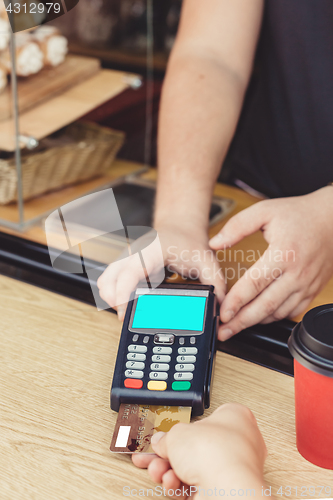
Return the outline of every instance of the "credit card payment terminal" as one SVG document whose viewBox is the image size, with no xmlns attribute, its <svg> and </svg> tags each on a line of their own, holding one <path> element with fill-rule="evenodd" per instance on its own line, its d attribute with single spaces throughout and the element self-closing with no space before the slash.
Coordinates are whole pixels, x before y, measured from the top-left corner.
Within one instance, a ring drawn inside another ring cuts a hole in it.
<svg viewBox="0 0 333 500">
<path fill-rule="evenodd" d="M 215 356 L 218 316 L 218 305 L 214 292 L 214 287 L 209 285 L 163 284 L 154 289 L 138 288 L 132 295 L 128 304 L 121 334 L 111 391 L 111 409 L 117 411 L 122 403 L 132 403 L 154 405 L 186 406 L 192 408 L 192 416 L 201 415 L 210 404 L 210 395 Z"/>
</svg>

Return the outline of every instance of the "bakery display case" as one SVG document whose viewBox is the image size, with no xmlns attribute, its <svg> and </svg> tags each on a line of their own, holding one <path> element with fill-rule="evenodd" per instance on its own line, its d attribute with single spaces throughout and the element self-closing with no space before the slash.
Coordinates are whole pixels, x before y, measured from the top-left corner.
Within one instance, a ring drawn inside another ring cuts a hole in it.
<svg viewBox="0 0 333 500">
<path fill-rule="evenodd" d="M 171 45 L 177 29 L 180 5 L 179 1 L 127 0 L 120 1 L 82 0 L 69 12 L 46 24 L 15 32 L 10 28 L 24 25 L 22 19 L 10 22 L 11 11 L 0 1 L 0 77 L 3 81 L 0 96 L 0 226 L 45 244 L 44 221 L 54 210 L 88 194 L 111 187 L 118 193 L 122 219 L 129 223 L 135 215 L 136 225 L 151 225 L 156 187 L 155 180 L 148 183 L 139 176 L 155 164 L 157 114 L 161 83 L 155 77 L 155 54 Z M 93 50 L 96 46 L 117 47 L 145 58 L 144 75 L 105 67 L 100 59 L 83 53 L 79 55 L 70 51 L 73 33 Z M 210 220 L 213 224 L 226 217 L 234 205 L 233 200 L 215 197 L 211 206 Z M 67 38 L 68 23 L 72 24 L 72 35 Z M 29 18 L 26 24 L 31 25 L 37 20 Z M 122 161 L 116 160 L 118 152 L 122 154 Z M 30 228 L 39 228 L 32 233 Z"/>
<path fill-rule="evenodd" d="M 20 231 L 40 222 L 49 213 L 60 205 L 92 191 L 108 186 L 119 174 L 119 168 L 115 175 L 112 169 L 116 155 L 126 141 L 126 134 L 122 131 L 108 128 L 84 119 L 86 115 L 128 89 L 139 89 L 142 83 L 142 77 L 132 73 L 103 68 L 99 58 L 73 54 L 68 49 L 68 41 L 61 28 L 61 21 L 65 24 L 66 14 L 58 19 L 57 27 L 49 23 L 28 30 L 13 32 L 10 22 L 11 13 L 6 2 L 0 4 L 0 226 Z M 131 173 L 143 170 L 142 165 L 133 165 L 127 168 Z"/>
</svg>

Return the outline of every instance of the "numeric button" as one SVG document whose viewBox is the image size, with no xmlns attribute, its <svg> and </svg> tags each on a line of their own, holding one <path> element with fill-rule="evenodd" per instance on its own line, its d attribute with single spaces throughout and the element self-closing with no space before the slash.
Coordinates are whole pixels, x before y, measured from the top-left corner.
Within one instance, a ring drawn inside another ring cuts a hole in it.
<svg viewBox="0 0 333 500">
<path fill-rule="evenodd" d="M 194 355 L 196 355 L 198 353 L 198 349 L 195 347 L 182 347 L 178 348 L 178 354 L 183 355 L 189 354 Z"/>
<path fill-rule="evenodd" d="M 150 366 L 150 370 L 155 371 L 168 371 L 170 367 L 169 364 L 163 363 L 152 363 Z"/>
<path fill-rule="evenodd" d="M 171 356 L 167 355 L 153 355 L 152 358 L 152 362 L 167 363 L 169 363 L 171 360 Z"/>
<path fill-rule="evenodd" d="M 177 356 L 176 361 L 177 359 L 177 363 L 194 363 L 196 361 L 196 357 L 192 355 L 179 355 L 181 356 Z"/>
<path fill-rule="evenodd" d="M 174 375 L 174 379 L 177 380 L 185 380 L 189 381 L 193 379 L 193 373 L 189 372 L 176 372 Z"/>
<path fill-rule="evenodd" d="M 153 354 L 170 354 L 172 353 L 172 349 L 171 347 L 167 347 L 157 346 L 153 348 Z"/>
<path fill-rule="evenodd" d="M 145 353 L 147 352 L 147 346 L 137 345 L 129 345 L 128 348 L 128 352 L 132 352 Z"/>
<path fill-rule="evenodd" d="M 131 352 L 127 354 L 127 358 L 128 360 L 145 361 L 146 359 L 146 354 L 134 353 Z"/>
<path fill-rule="evenodd" d="M 168 378 L 168 374 L 165 372 L 163 372 L 153 371 L 149 373 L 149 378 L 155 380 L 166 380 Z"/>
<path fill-rule="evenodd" d="M 143 370 L 145 366 L 145 363 L 141 362 L 131 361 L 127 361 L 126 366 L 126 368 L 130 369 L 134 369 Z"/>
<path fill-rule="evenodd" d="M 139 379 L 143 378 L 144 374 L 144 371 L 134 370 L 129 369 L 125 371 L 125 377 L 130 378 L 134 378 Z"/>
<path fill-rule="evenodd" d="M 176 371 L 181 372 L 193 372 L 195 368 L 194 364 L 176 364 L 175 369 Z"/>
</svg>

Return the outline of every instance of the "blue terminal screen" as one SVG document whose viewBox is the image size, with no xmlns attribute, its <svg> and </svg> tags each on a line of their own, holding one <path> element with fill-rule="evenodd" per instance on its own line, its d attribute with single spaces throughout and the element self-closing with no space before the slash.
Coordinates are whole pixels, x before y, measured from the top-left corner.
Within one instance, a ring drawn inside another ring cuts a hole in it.
<svg viewBox="0 0 333 500">
<path fill-rule="evenodd" d="M 132 328 L 137 329 L 181 330 L 198 331 L 203 332 L 204 317 L 207 298 L 198 296 L 156 295 L 140 295 L 138 298 L 132 325 Z"/>
</svg>

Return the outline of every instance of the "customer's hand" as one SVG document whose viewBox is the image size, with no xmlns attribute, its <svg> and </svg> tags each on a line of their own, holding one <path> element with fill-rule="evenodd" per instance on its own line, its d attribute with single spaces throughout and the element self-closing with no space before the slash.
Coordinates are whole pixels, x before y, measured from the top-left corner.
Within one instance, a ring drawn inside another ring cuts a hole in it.
<svg viewBox="0 0 333 500">
<path fill-rule="evenodd" d="M 261 489 L 264 484 L 263 475 L 263 467 L 267 453 L 265 444 L 256 422 L 255 418 L 249 409 L 239 404 L 224 404 L 208 417 L 192 424 L 177 424 L 167 434 L 159 433 L 151 440 L 156 455 L 132 454 L 132 460 L 135 465 L 142 468 L 147 468 L 152 479 L 157 483 L 161 483 L 166 490 L 175 490 L 187 485 L 192 486 L 191 493 L 195 493 L 195 488 L 202 488 L 200 498 L 205 495 L 202 490 L 224 490 L 224 496 L 233 496 L 238 497 L 238 491 L 251 489 L 256 491 L 255 496 L 262 496 Z M 186 492 L 190 493 L 190 489 L 185 487 Z"/>
<path fill-rule="evenodd" d="M 220 317 L 223 324 L 219 330 L 219 340 L 225 340 L 242 330 L 259 322 L 266 323 L 288 317 L 293 317 L 303 312 L 332 276 L 333 272 L 333 187 L 329 186 L 304 196 L 261 201 L 237 214 L 228 221 L 219 234 L 210 241 L 211 248 L 215 250 L 231 247 L 247 236 L 261 229 L 265 239 L 269 245 L 264 254 L 236 283 L 227 294 L 221 308 Z"/>
<path fill-rule="evenodd" d="M 192 279 L 198 279 L 205 284 L 211 284 L 215 286 L 215 292 L 220 302 L 224 299 L 225 291 L 225 284 L 223 275 L 214 252 L 208 247 L 208 235 L 206 230 L 182 220 L 158 225 L 156 229 L 162 247 L 163 259 L 157 259 L 157 253 L 153 245 L 150 251 L 145 254 L 145 263 L 148 276 L 154 276 L 164 264 L 171 271 Z M 111 306 L 117 308 L 119 320 L 123 320 L 127 303 L 131 293 L 140 281 L 145 279 L 145 274 L 141 263 L 136 253 L 132 257 L 120 260 L 115 264 L 111 264 L 100 277 L 97 283 L 101 298 Z M 144 249 L 145 245 L 138 241 L 138 246 Z"/>
</svg>

